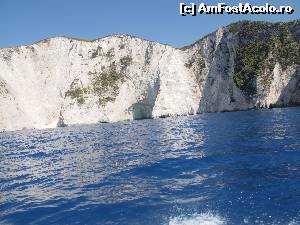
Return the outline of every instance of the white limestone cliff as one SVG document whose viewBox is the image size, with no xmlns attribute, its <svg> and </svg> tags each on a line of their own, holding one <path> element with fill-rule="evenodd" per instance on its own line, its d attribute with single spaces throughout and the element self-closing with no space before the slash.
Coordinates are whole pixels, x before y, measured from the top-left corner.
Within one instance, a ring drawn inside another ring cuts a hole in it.
<svg viewBox="0 0 300 225">
<path fill-rule="evenodd" d="M 267 86 L 263 85 L 264 76 L 259 76 L 256 80 L 257 96 L 249 96 L 235 82 L 236 55 L 238 42 L 235 34 L 230 31 L 230 27 L 224 27 L 211 34 L 190 46 L 179 49 L 127 35 L 115 35 L 92 41 L 85 41 L 63 37 L 51 38 L 26 46 L 0 49 L 0 130 L 17 130 L 25 128 L 40 128 L 55 127 L 61 114 L 66 124 L 94 123 L 182 115 L 193 115 L 197 113 L 242 110 L 258 107 L 283 106 L 294 105 L 300 103 L 299 82 L 300 78 L 298 64 L 293 64 L 283 69 L 278 61 L 271 72 L 265 71 L 271 83 Z"/>
</svg>

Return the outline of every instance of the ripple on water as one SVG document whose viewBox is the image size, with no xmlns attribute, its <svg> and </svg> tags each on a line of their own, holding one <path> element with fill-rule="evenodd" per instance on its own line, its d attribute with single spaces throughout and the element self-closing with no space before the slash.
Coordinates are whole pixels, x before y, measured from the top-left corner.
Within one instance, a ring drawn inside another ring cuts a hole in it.
<svg viewBox="0 0 300 225">
<path fill-rule="evenodd" d="M 0 133 L 0 224 L 126 224 L 135 225 L 154 224 L 271 224 L 299 224 L 300 196 L 300 108 L 209 114 L 196 116 L 125 122 L 76 126 L 59 129 L 35 130 Z M 175 207 L 184 209 L 179 213 L 172 213 Z"/>
</svg>

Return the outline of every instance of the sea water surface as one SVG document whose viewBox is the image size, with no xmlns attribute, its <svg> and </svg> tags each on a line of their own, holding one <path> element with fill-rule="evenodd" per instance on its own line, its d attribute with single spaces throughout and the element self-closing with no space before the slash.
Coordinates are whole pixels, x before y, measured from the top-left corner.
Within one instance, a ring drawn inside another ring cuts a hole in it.
<svg viewBox="0 0 300 225">
<path fill-rule="evenodd" d="M 145 225 L 248 224 L 300 224 L 300 108 L 279 109 L 224 113 L 216 113 L 194 116 L 77 126 L 44 130 L 34 130 L 0 133 L 0 224 L 121 224 Z"/>
</svg>

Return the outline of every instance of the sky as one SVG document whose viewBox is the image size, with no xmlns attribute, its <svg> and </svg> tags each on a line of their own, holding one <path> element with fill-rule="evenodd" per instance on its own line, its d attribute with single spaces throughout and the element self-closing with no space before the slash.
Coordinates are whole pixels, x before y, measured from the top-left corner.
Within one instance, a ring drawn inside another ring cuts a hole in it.
<svg viewBox="0 0 300 225">
<path fill-rule="evenodd" d="M 59 36 L 64 36 L 87 39 L 90 40 L 113 34 L 129 34 L 177 47 L 188 45 L 198 40 L 205 35 L 233 22 L 241 20 L 287 21 L 295 19 L 300 19 L 300 0 L 204 0 L 200 1 L 190 0 L 81 0 L 0 0 L 0 48 L 9 47 L 26 44 L 30 44 L 45 38 Z M 293 7 L 296 11 L 291 15 L 206 15 L 188 16 L 184 17 L 179 14 L 179 3 L 188 3 L 193 2 L 197 4 L 203 2 L 209 5 L 213 5 L 222 2 L 230 5 L 234 5 L 240 2 L 244 3 L 248 2 L 253 5 L 263 5 L 267 2 L 276 5 L 288 5 Z"/>
</svg>

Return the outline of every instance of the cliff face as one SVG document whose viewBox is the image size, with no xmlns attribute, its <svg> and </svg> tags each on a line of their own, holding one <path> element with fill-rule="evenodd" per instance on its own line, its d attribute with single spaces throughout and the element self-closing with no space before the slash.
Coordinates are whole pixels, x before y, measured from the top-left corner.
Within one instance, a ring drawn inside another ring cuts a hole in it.
<svg viewBox="0 0 300 225">
<path fill-rule="evenodd" d="M 14 130 L 26 128 L 36 128 L 55 127 L 61 115 L 64 119 L 65 124 L 108 122 L 130 119 L 138 119 L 179 115 L 189 115 L 208 112 L 242 110 L 259 107 L 287 106 L 300 104 L 300 49 L 299 44 L 300 24 L 298 20 L 290 23 L 277 23 L 239 22 L 218 30 L 190 46 L 180 49 L 126 35 L 114 35 L 90 42 L 62 37 L 47 39 L 31 45 L 12 48 L 0 49 L 0 130 Z"/>
</svg>

